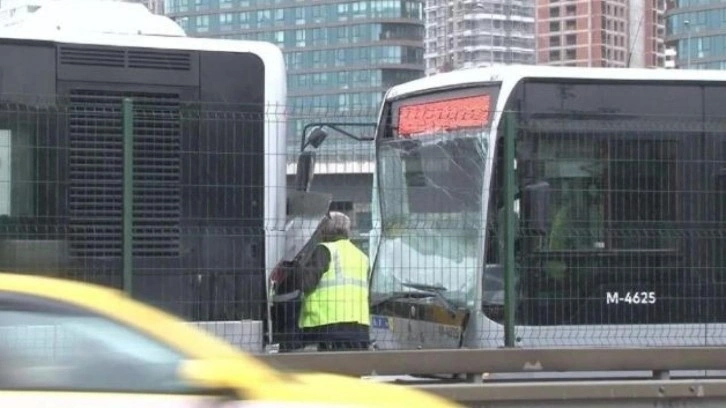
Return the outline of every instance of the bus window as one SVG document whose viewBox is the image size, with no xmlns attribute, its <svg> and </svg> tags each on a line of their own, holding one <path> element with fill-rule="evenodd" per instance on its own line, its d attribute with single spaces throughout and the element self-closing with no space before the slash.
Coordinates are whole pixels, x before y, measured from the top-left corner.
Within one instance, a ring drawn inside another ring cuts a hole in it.
<svg viewBox="0 0 726 408">
<path fill-rule="evenodd" d="M 700 187 L 684 178 L 697 173 L 705 161 L 699 155 L 701 116 L 689 116 L 700 107 L 697 87 L 670 88 L 667 92 L 678 92 L 679 98 L 669 97 L 665 104 L 644 103 L 642 108 L 632 101 L 638 98 L 630 85 L 569 84 L 559 106 L 545 96 L 557 99 L 557 87 L 527 88 L 528 109 L 521 113 L 516 150 L 525 161 L 516 175 L 521 186 L 534 183 L 546 183 L 549 187 L 547 225 L 543 231 L 523 230 L 515 254 L 518 272 L 519 322 L 526 325 L 671 323 L 696 321 L 698 296 L 690 263 L 702 261 L 688 257 L 701 243 L 686 238 L 689 223 L 698 221 L 704 214 L 698 208 L 707 196 L 694 194 Z M 644 296 L 646 304 L 608 304 L 608 294 L 617 293 Z M 657 99 L 665 86 L 651 87 L 650 97 Z M 522 226 L 527 226 L 530 214 L 522 214 Z M 640 86 L 640 91 L 647 94 L 650 90 Z"/>
<path fill-rule="evenodd" d="M 51 215 L 48 208 L 35 208 L 39 201 L 35 194 L 42 194 L 41 187 L 48 186 L 45 183 L 41 184 L 36 181 L 36 169 L 45 169 L 46 176 L 50 175 L 48 167 L 56 153 L 53 149 L 39 149 L 37 145 L 39 139 L 38 134 L 43 131 L 40 115 L 29 112 L 23 114 L 9 115 L 0 115 L 0 189 L 0 216 L 5 216 L 5 222 L 11 222 L 18 221 L 22 218 Z M 18 111 L 17 107 L 12 109 L 6 105 L 0 104 L 0 111 Z M 43 156 L 36 159 L 37 154 Z M 29 108 L 19 108 L 25 110 Z"/>
<path fill-rule="evenodd" d="M 538 146 L 531 160 L 539 181 L 546 181 L 550 185 L 549 226 L 543 238 L 527 231 L 524 238 L 529 243 L 517 255 L 523 262 L 526 273 L 523 278 L 523 297 L 534 304 L 522 317 L 535 324 L 567 323 L 576 318 L 591 323 L 603 323 L 595 320 L 614 318 L 598 310 L 603 288 L 615 288 L 635 279 L 644 281 L 630 284 L 648 292 L 664 274 L 650 277 L 628 271 L 656 271 L 659 266 L 662 272 L 674 267 L 682 236 L 678 231 L 681 219 L 679 213 L 678 150 L 682 143 L 675 134 L 656 132 L 636 135 L 628 131 L 585 133 L 567 132 L 566 128 L 557 132 L 523 130 L 521 138 Z M 538 303 L 547 299 L 546 308 Z"/>
</svg>

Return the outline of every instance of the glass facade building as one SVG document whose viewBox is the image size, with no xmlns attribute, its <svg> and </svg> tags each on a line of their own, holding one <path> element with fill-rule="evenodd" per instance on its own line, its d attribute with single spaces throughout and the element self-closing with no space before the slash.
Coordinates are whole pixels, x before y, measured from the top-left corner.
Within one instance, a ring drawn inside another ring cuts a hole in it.
<svg viewBox="0 0 726 408">
<path fill-rule="evenodd" d="M 275 43 L 283 50 L 288 72 L 288 111 L 293 118 L 289 131 L 291 150 L 297 149 L 303 126 L 313 118 L 317 120 L 332 118 L 339 120 L 373 122 L 385 90 L 394 85 L 424 76 L 423 45 L 424 37 L 423 0 L 364 0 L 360 1 L 340 0 L 325 1 L 315 0 L 165 0 L 165 13 L 176 20 L 190 36 L 259 40 Z M 354 141 L 337 136 L 329 138 L 323 147 L 324 151 L 351 151 L 343 146 Z"/>
<path fill-rule="evenodd" d="M 288 78 L 288 159 L 291 164 L 298 155 L 302 131 L 306 124 L 325 121 L 374 123 L 384 94 L 391 86 L 424 76 L 424 37 L 423 0 L 165 0 L 165 14 L 179 23 L 190 36 L 266 41 L 277 44 L 284 53 Z M 311 190 L 333 194 L 333 208 L 348 213 L 353 223 L 353 240 L 366 250 L 370 220 L 373 149 L 372 143 L 358 142 L 330 130 L 328 139 L 318 150 L 317 160 L 321 165 L 317 170 Z M 346 127 L 348 132 L 359 135 L 372 134 L 372 127 Z M 294 167 L 288 167 L 288 179 L 292 177 Z"/>
<path fill-rule="evenodd" d="M 666 28 L 668 46 L 676 49 L 676 68 L 703 69 L 726 69 L 726 3 L 722 0 L 672 0 L 668 2 Z"/>
</svg>

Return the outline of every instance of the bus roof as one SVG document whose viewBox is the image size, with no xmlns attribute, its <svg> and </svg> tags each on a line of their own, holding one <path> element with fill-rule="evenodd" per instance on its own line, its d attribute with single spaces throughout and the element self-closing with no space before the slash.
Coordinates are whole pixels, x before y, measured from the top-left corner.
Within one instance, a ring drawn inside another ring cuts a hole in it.
<svg viewBox="0 0 726 408">
<path fill-rule="evenodd" d="M 92 33 L 98 34 L 105 33 L 173 36 L 182 37 L 186 36 L 184 30 L 170 18 L 152 13 L 142 3 L 133 3 L 117 0 L 17 0 L 13 3 L 5 0 L 0 7 L 0 27 L 3 31 L 45 34 L 46 37 L 69 31 Z"/>
<path fill-rule="evenodd" d="M 386 99 L 392 99 L 414 93 L 430 90 L 453 87 L 486 82 L 505 82 L 516 83 L 523 79 L 530 78 L 599 79 L 645 81 L 687 81 L 710 82 L 726 82 L 726 71 L 714 70 L 694 70 L 618 68 L 562 67 L 531 65 L 496 65 L 491 67 L 460 70 L 429 76 L 392 87 L 386 95 Z"/>
<path fill-rule="evenodd" d="M 41 2 L 32 12 L 25 13 L 22 20 L 4 25 L 0 24 L 0 38 L 45 41 L 69 44 L 100 45 L 186 50 L 200 50 L 255 53 L 268 65 L 284 67 L 282 52 L 276 45 L 267 42 L 201 38 L 187 37 L 182 29 L 170 18 L 153 14 L 144 5 L 112 0 L 54 0 Z"/>
<path fill-rule="evenodd" d="M 211 51 L 237 53 L 252 53 L 261 59 L 265 67 L 265 103 L 269 106 L 282 106 L 286 103 L 287 87 L 285 63 L 281 49 L 274 44 L 267 42 L 187 37 L 183 30 L 170 18 L 153 14 L 144 5 L 112 0 L 48 0 L 42 2 L 41 6 L 24 16 L 22 21 L 0 27 L 0 43 L 3 39 L 48 42 L 79 45 L 132 47 L 173 50 L 198 51 Z"/>
</svg>

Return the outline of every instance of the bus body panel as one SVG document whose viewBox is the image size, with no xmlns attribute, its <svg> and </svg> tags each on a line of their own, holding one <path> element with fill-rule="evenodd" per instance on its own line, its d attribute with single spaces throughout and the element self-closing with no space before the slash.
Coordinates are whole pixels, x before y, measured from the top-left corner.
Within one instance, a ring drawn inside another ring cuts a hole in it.
<svg viewBox="0 0 726 408">
<path fill-rule="evenodd" d="M 62 189 L 80 183 L 69 180 L 71 169 L 63 167 L 64 154 L 93 133 L 69 135 L 62 131 L 76 118 L 58 112 L 57 101 L 78 111 L 113 100 L 113 109 L 119 109 L 122 96 L 134 97 L 141 112 L 160 112 L 170 110 L 201 118 L 181 124 L 173 141 L 158 139 L 157 144 L 176 151 L 178 183 L 173 182 L 176 197 L 167 197 L 180 203 L 172 227 L 189 231 L 172 252 L 156 256 L 152 251 L 135 259 L 135 288 L 139 296 L 186 318 L 196 320 L 264 320 L 268 277 L 284 252 L 286 200 L 286 133 L 285 124 L 286 76 L 281 50 L 270 43 L 153 36 L 75 33 L 71 31 L 4 31 L 0 40 L 0 98 L 6 112 L 14 105 L 44 124 L 35 131 L 45 137 L 45 145 L 55 152 L 41 172 L 46 181 Z M 65 264 L 66 273 L 81 277 L 94 277 L 106 283 L 120 285 L 120 257 L 91 251 L 79 258 L 69 255 L 68 231 L 72 194 L 45 191 L 46 208 L 60 220 L 58 226 L 45 225 L 32 243 L 6 227 L 2 248 L 4 268 L 47 271 Z M 207 164 L 225 165 L 215 173 L 200 172 L 206 155 L 215 158 Z M 23 116 L 6 114 L 4 123 L 16 126 Z M 77 233 L 86 246 L 94 244 L 92 237 Z M 188 271 L 183 279 L 171 270 L 182 267 Z M 240 149 L 223 162 L 230 145 Z M 136 132 L 153 132 L 137 122 Z M 214 190 L 216 184 L 230 191 Z M 218 215 L 207 218 L 206 210 Z M 137 66 L 119 66 L 135 61 Z M 151 161 L 146 171 L 154 172 Z M 47 166 L 59 166 L 57 173 Z M 165 223 L 156 218 L 157 227 Z M 27 199 L 37 200 L 30 192 Z M 23 201 L 16 196 L 16 206 Z"/>
<path fill-rule="evenodd" d="M 723 285 L 717 278 L 722 264 L 718 249 L 723 230 L 713 230 L 714 237 L 704 240 L 697 233 L 710 231 L 686 226 L 722 222 L 721 199 L 698 193 L 711 190 L 723 199 L 719 175 L 715 180 L 706 174 L 718 173 L 719 163 L 726 160 L 719 123 L 726 73 L 711 71 L 623 70 L 509 66 L 504 68 L 474 69 L 428 77 L 395 87 L 387 93 L 378 133 L 379 145 L 386 125 L 386 107 L 428 94 L 435 99 L 437 95 L 475 88 L 484 83 L 500 82 L 501 90 L 491 121 L 492 132 L 483 136 L 488 147 L 482 190 L 482 203 L 496 199 L 496 192 L 490 197 L 493 169 L 497 162 L 498 141 L 504 131 L 501 113 L 506 110 L 515 111 L 524 127 L 538 122 L 522 115 L 547 115 L 540 107 L 527 111 L 537 96 L 522 94 L 526 83 L 573 84 L 625 85 L 637 91 L 618 106 L 635 103 L 632 109 L 643 111 L 674 108 L 676 113 L 665 113 L 672 121 L 647 119 L 638 126 L 661 126 L 656 130 L 639 130 L 644 135 L 672 130 L 663 140 L 683 140 L 687 145 L 675 151 L 682 163 L 694 167 L 678 176 L 682 183 L 680 189 L 671 188 L 671 193 L 685 197 L 678 210 L 677 227 L 693 234 L 680 252 L 683 259 L 666 279 L 647 274 L 659 270 L 644 251 L 631 256 L 620 268 L 636 263 L 643 272 L 633 282 L 653 286 L 643 289 L 645 298 L 663 296 L 652 301 L 640 302 L 641 288 L 634 288 L 638 301 L 621 285 L 619 294 L 614 280 L 602 294 L 602 304 L 585 306 L 591 317 L 578 317 L 582 323 L 567 324 L 577 319 L 566 312 L 548 317 L 544 314 L 549 307 L 565 307 L 568 300 L 551 298 L 555 305 L 532 303 L 531 310 L 541 314 L 521 317 L 515 329 L 518 347 L 609 346 L 691 346 L 724 344 Z M 501 308 L 468 307 L 469 316 L 446 320 L 431 317 L 449 309 L 429 296 L 423 300 L 408 298 L 375 304 L 372 320 L 372 338 L 380 349 L 412 348 L 501 347 L 504 341 Z M 374 266 L 381 263 L 383 241 L 381 205 L 379 201 L 373 203 L 376 241 L 371 244 Z M 678 99 L 656 95 L 649 101 L 646 91 L 630 85 L 652 86 L 654 90 L 665 85 L 684 87 Z M 702 123 L 703 129 L 694 134 L 699 142 L 687 142 L 687 121 Z M 712 263 L 710 272 L 699 278 L 695 268 L 702 261 Z M 477 282 L 495 279 L 481 264 L 476 277 Z M 546 133 L 521 128 L 519 137 L 544 137 Z M 606 135 L 611 145 L 626 142 L 620 134 Z M 482 305 L 488 294 L 479 290 L 473 304 Z M 570 137 L 587 137 L 585 131 L 569 130 Z M 594 323 L 606 315 L 611 319 L 607 324 Z M 483 240 L 489 239 L 490 232 L 484 227 Z M 679 114 L 689 119 L 677 125 Z M 376 184 L 376 197 L 380 197 L 381 184 Z M 603 88 L 599 94 L 607 96 L 613 93 Z M 587 100 L 583 99 L 578 108 L 586 109 Z M 538 301 L 536 296 L 524 299 L 530 303 Z M 630 143 L 646 144 L 643 137 Z M 604 266 L 617 265 L 613 257 Z M 611 153 L 627 152 L 611 147 Z M 620 190 L 614 189 L 605 194 L 615 194 Z M 484 207 L 485 220 L 490 212 Z M 376 180 L 381 177 L 377 165 Z M 653 165 L 655 159 L 645 159 Z"/>
</svg>

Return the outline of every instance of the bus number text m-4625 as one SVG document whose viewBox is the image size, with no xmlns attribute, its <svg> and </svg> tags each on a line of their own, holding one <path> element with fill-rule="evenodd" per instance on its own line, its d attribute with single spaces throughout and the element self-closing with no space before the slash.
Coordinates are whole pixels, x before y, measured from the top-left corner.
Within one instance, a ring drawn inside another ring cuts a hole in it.
<svg viewBox="0 0 726 408">
<path fill-rule="evenodd" d="M 642 304 L 647 305 L 656 303 L 656 293 L 653 291 L 645 292 L 647 291 L 637 292 L 619 292 L 606 292 L 606 304 L 634 304 L 632 305 Z"/>
</svg>

